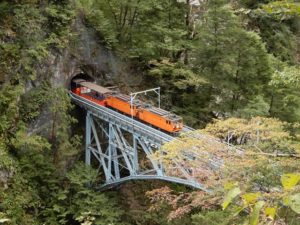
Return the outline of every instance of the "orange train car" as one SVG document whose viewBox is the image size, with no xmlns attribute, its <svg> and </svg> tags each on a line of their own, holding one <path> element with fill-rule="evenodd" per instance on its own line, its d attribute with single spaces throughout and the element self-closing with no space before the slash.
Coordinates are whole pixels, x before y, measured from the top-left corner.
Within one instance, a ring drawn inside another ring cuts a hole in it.
<svg viewBox="0 0 300 225">
<path fill-rule="evenodd" d="M 168 132 L 173 133 L 180 131 L 183 127 L 183 122 L 181 117 L 165 110 L 153 106 L 144 102 L 137 100 L 133 100 L 132 106 L 130 102 L 130 96 L 115 92 L 109 89 L 81 79 L 73 81 L 77 86 L 71 90 L 76 94 L 100 105 L 108 107 L 121 112 L 129 116 L 132 116 L 137 119 L 144 122 L 156 127 L 160 129 Z"/>
<path fill-rule="evenodd" d="M 134 118 L 135 117 L 137 116 L 137 106 L 135 103 L 131 109 L 130 101 L 130 97 L 126 95 L 120 94 L 119 93 L 117 94 L 111 95 L 106 98 L 106 103 L 109 107 L 117 110 L 128 115 L 131 115 L 132 112 Z"/>
<path fill-rule="evenodd" d="M 122 94 L 116 94 L 107 98 L 106 102 L 107 106 L 108 106 L 124 113 L 131 116 L 131 114 L 136 118 L 147 123 L 166 131 L 171 132 L 176 132 L 181 130 L 183 126 L 182 122 L 182 118 L 174 114 L 162 109 L 155 107 L 144 102 L 138 100 L 134 100 L 132 106 L 132 111 L 131 109 L 130 100 L 130 96 Z"/>
<path fill-rule="evenodd" d="M 77 79 L 71 82 L 75 83 L 75 87 L 72 90 L 72 92 L 95 103 L 104 106 L 106 106 L 106 98 L 107 94 L 112 94 L 113 92 L 109 89 L 105 88 L 90 82 L 88 82 L 83 79 Z"/>
</svg>

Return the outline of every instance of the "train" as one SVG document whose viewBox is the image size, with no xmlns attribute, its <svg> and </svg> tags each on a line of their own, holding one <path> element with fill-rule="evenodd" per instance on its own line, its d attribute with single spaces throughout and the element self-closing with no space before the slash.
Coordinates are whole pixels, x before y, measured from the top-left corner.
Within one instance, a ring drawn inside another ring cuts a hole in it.
<svg viewBox="0 0 300 225">
<path fill-rule="evenodd" d="M 72 81 L 73 85 L 71 89 L 72 93 L 73 93 L 94 103 L 115 110 L 142 122 L 150 125 L 158 129 L 175 135 L 183 129 L 183 118 L 173 113 L 160 108 L 154 106 L 148 103 L 144 102 L 140 100 L 134 100 L 131 102 L 130 96 L 96 84 L 97 83 L 90 82 L 84 79 L 76 79 Z"/>
</svg>

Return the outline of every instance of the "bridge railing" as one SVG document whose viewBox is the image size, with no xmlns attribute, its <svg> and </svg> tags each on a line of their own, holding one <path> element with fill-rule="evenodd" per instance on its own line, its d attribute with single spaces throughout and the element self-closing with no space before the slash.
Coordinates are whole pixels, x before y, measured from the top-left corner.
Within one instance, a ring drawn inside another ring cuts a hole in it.
<svg viewBox="0 0 300 225">
<path fill-rule="evenodd" d="M 71 92 L 69 92 L 71 99 L 78 105 L 88 110 L 93 114 L 98 117 L 106 121 L 114 124 L 118 124 L 121 128 L 125 130 L 136 134 L 142 137 L 152 141 L 152 142 L 161 144 L 167 142 L 177 139 L 172 136 L 150 126 L 140 122 L 120 113 L 110 109 L 94 103 Z"/>
</svg>

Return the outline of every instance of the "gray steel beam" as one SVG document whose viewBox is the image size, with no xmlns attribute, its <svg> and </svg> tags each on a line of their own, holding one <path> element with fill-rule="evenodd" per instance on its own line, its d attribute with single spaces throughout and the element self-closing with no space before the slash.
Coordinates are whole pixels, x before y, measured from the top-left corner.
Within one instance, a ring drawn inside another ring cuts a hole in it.
<svg viewBox="0 0 300 225">
<path fill-rule="evenodd" d="M 133 176 L 125 177 L 120 179 L 115 182 L 107 183 L 101 186 L 100 189 L 104 189 L 109 188 L 121 183 L 132 180 L 159 180 L 171 182 L 188 186 L 202 190 L 206 192 L 211 193 L 211 190 L 207 189 L 206 187 L 195 181 L 187 181 L 187 180 L 175 177 L 166 176 L 150 175 L 135 175 L 137 176 Z"/>
<path fill-rule="evenodd" d="M 90 165 L 91 163 L 91 152 L 89 148 L 91 144 L 91 127 L 90 120 L 91 116 L 89 112 L 87 112 L 86 119 L 86 134 L 85 151 L 85 161 L 86 165 Z"/>
</svg>

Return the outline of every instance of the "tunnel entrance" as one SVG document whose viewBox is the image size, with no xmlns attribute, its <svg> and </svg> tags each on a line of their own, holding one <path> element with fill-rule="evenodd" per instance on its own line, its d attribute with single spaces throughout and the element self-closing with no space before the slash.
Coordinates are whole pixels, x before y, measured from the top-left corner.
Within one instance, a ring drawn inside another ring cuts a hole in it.
<svg viewBox="0 0 300 225">
<path fill-rule="evenodd" d="M 82 72 L 78 74 L 73 77 L 72 78 L 70 82 L 70 84 L 69 89 L 71 90 L 75 88 L 76 86 L 74 82 L 74 80 L 79 79 L 83 79 L 89 82 L 95 82 L 95 79 L 91 76 L 85 73 Z"/>
</svg>

